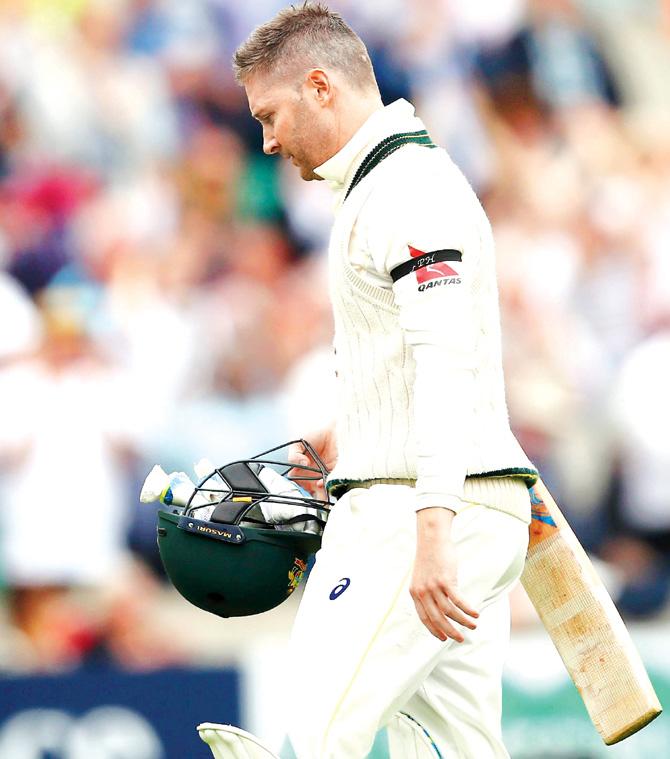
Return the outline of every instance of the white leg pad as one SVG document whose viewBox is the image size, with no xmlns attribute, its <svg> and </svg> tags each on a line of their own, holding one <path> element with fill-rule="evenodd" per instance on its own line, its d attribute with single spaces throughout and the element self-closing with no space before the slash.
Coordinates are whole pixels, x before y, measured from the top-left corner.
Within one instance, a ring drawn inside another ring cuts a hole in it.
<svg viewBox="0 0 670 759">
<path fill-rule="evenodd" d="M 265 746 L 253 735 L 237 727 L 212 723 L 203 723 L 197 726 L 200 738 L 210 747 L 215 759 L 279 759 L 276 755 Z"/>
<path fill-rule="evenodd" d="M 428 733 L 419 723 L 404 713 L 397 713 L 387 725 L 387 730 L 389 745 L 389 752 L 392 759 L 447 759 L 441 753 Z"/>
</svg>

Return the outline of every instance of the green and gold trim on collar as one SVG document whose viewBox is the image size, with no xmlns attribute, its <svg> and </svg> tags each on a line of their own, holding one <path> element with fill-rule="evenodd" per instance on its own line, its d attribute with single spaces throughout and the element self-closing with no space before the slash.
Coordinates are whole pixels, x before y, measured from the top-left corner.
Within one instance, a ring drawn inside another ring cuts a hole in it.
<svg viewBox="0 0 670 759">
<path fill-rule="evenodd" d="M 433 148 L 437 147 L 434 143 L 426 130 L 421 130 L 414 132 L 409 132 L 393 134 L 380 142 L 365 158 L 357 170 L 347 190 L 345 197 L 345 201 L 354 188 L 359 184 L 362 179 L 366 176 L 387 157 L 405 145 L 410 144 L 417 144 L 429 148 Z"/>
</svg>

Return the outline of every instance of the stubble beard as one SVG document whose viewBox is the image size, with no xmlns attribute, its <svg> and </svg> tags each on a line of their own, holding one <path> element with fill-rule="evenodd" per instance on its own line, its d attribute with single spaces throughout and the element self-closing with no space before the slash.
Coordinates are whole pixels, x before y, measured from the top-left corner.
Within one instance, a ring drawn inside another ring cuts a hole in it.
<svg viewBox="0 0 670 759">
<path fill-rule="evenodd" d="M 297 167 L 301 178 L 306 181 L 311 181 L 320 178 L 314 173 L 314 169 L 318 164 L 301 149 L 292 154 L 292 160 Z M 303 144 L 302 135 L 296 133 L 294 136 L 294 145 L 298 146 Z"/>
<path fill-rule="evenodd" d="M 297 147 L 300 146 L 298 154 L 293 153 L 293 158 L 298 167 L 301 178 L 305 181 L 319 181 L 324 179 L 314 172 L 314 168 L 320 165 L 325 160 L 316 160 L 319 144 L 316 140 L 319 133 L 319 126 L 314 118 L 309 118 L 306 109 L 301 109 L 302 125 L 294 130 L 292 143 Z M 307 144 L 308 140 L 313 140 L 313 150 L 306 151 L 301 148 Z"/>
<path fill-rule="evenodd" d="M 301 178 L 305 181 L 317 181 L 323 178 L 315 173 L 313 169 L 305 166 L 300 166 L 299 170 Z"/>
</svg>

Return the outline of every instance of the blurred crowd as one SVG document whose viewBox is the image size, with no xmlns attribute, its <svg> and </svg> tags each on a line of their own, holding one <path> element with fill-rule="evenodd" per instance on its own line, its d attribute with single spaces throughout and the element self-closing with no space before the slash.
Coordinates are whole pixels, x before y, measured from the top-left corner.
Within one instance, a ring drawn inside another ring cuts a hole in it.
<svg viewBox="0 0 670 759">
<path fill-rule="evenodd" d="M 188 470 L 203 455 L 220 464 L 328 425 L 332 408 L 331 328 L 324 259 L 331 219 L 331 198 L 323 183 L 302 183 L 290 167 L 262 155 L 260 133 L 229 70 L 232 52 L 253 28 L 286 4 L 277 0 L 4 0 L 0 5 L 0 581 L 2 585 L 0 670 L 41 671 L 112 662 L 136 669 L 159 666 L 188 657 L 156 622 L 151 603 L 165 588 L 155 545 L 155 510 L 138 502 L 139 486 L 152 465 Z M 670 403 L 670 138 L 670 2 L 664 0 L 387 0 L 330 2 L 360 32 L 371 52 L 385 103 L 406 97 L 473 183 L 489 215 L 496 236 L 508 398 L 513 427 L 588 550 L 600 559 L 623 614 L 646 618 L 667 612 L 670 565 Z"/>
</svg>

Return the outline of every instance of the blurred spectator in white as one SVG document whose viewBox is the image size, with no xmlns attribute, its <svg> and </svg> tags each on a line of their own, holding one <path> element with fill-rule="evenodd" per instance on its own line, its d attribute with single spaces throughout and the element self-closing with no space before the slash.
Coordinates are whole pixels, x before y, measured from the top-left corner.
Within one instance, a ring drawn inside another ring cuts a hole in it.
<svg viewBox="0 0 670 759">
<path fill-rule="evenodd" d="M 190 270 L 198 265 L 197 256 L 180 253 L 178 202 L 174 187 L 161 175 L 146 173 L 119 187 L 100 194 L 79 213 L 74 224 L 76 245 L 86 277 L 100 285 L 100 295 L 92 325 L 106 349 L 122 369 L 132 389 L 133 397 L 142 407 L 142 424 L 137 426 L 136 441 L 146 445 L 163 419 L 171 415 L 174 404 L 186 391 L 188 381 L 193 379 L 193 362 L 197 344 L 192 320 L 189 315 L 193 281 Z"/>
<path fill-rule="evenodd" d="M 34 650 L 36 666 L 46 668 L 68 665 L 76 653 L 68 641 L 59 648 L 48 623 L 52 610 L 57 616 L 62 611 L 61 597 L 68 586 L 101 588 L 113 579 L 125 560 L 126 501 L 123 457 L 133 442 L 133 426 L 139 422 L 128 389 L 112 366 L 107 364 L 86 329 L 89 307 L 82 287 L 61 287 L 44 292 L 40 303 L 44 327 L 44 342 L 37 352 L 5 366 L 0 374 L 0 452 L 2 460 L 1 560 L 3 577 L 13 590 L 12 597 L 16 620 Z"/>
</svg>

